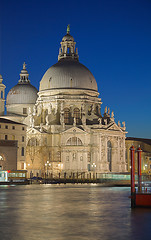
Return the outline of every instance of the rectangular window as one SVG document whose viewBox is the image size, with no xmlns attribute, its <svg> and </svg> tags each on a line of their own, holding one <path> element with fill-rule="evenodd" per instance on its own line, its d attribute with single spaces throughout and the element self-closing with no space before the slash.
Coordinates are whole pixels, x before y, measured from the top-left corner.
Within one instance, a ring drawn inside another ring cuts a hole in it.
<svg viewBox="0 0 151 240">
<path fill-rule="evenodd" d="M 5 125 L 5 129 L 8 129 L 8 125 Z"/>
<path fill-rule="evenodd" d="M 1 129 L 1 124 L 0 127 Z"/>
<path fill-rule="evenodd" d="M 24 147 L 22 147 L 21 156 L 24 156 Z"/>
<path fill-rule="evenodd" d="M 88 164 L 88 171 L 90 171 L 90 164 Z"/>
<path fill-rule="evenodd" d="M 22 142 L 24 142 L 24 136 L 22 136 Z"/>
<path fill-rule="evenodd" d="M 24 163 L 21 163 L 21 169 L 24 169 Z"/>
<path fill-rule="evenodd" d="M 150 164 L 150 168 L 151 170 L 151 166 Z"/>
<path fill-rule="evenodd" d="M 15 129 L 15 126 L 12 126 L 12 129 Z"/>
<path fill-rule="evenodd" d="M 23 108 L 23 114 L 27 114 L 27 108 Z"/>
<path fill-rule="evenodd" d="M 151 162 L 151 157 L 149 159 Z"/>
<path fill-rule="evenodd" d="M 6 134 L 5 136 L 5 140 L 8 140 L 8 136 Z"/>
<path fill-rule="evenodd" d="M 24 130 L 24 127 L 22 127 L 22 130 Z"/>
</svg>

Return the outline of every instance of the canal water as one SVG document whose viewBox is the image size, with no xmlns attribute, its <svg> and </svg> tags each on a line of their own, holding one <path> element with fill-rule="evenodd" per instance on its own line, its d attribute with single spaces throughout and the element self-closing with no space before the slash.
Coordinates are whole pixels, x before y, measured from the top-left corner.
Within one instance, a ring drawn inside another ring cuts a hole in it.
<svg viewBox="0 0 151 240">
<path fill-rule="evenodd" d="M 146 240 L 151 239 L 151 209 L 137 209 L 131 210 L 129 197 L 130 193 L 130 188 L 122 187 L 102 187 L 101 185 L 89 184 L 43 185 L 36 185 L 19 186 L 0 186 L 0 240 L 114 240 L 112 239 L 119 240 L 125 239 L 132 240 L 142 239 Z"/>
</svg>

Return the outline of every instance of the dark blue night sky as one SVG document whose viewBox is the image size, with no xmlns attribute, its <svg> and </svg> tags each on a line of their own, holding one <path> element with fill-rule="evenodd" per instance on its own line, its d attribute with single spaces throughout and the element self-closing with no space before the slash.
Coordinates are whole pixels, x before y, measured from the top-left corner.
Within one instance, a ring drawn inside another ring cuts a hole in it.
<svg viewBox="0 0 151 240">
<path fill-rule="evenodd" d="M 145 0 L 83 0 L 70 1 L 34 0 L 0 0 L 0 73 L 3 77 L 3 82 L 6 86 L 6 94 L 18 81 L 23 62 L 27 62 L 27 68 L 31 82 L 35 86 L 39 89 L 39 83 L 46 70 L 51 66 L 57 62 L 57 58 L 62 37 L 66 34 L 66 28 L 69 23 L 71 27 L 71 34 L 74 38 L 77 44 L 80 62 L 87 66 L 93 74 L 96 79 L 102 102 L 102 114 L 106 105 L 115 112 L 115 120 L 125 121 L 128 133 L 127 136 L 147 138 L 151 138 L 151 74 L 151 0 Z"/>
</svg>

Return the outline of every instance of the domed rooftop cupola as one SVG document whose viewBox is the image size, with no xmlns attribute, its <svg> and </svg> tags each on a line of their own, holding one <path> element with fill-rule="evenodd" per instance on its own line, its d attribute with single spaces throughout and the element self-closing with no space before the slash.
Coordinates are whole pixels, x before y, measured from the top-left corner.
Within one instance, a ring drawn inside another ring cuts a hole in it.
<svg viewBox="0 0 151 240">
<path fill-rule="evenodd" d="M 30 80 L 28 79 L 29 75 L 27 70 L 26 69 L 26 65 L 24 61 L 23 65 L 23 69 L 21 70 L 19 83 L 30 83 Z"/>
<path fill-rule="evenodd" d="M 23 70 L 22 68 L 20 75 L 20 78 L 17 85 L 14 86 L 9 92 L 7 96 L 6 103 L 7 110 L 7 114 L 27 114 L 27 109 L 36 103 L 37 98 L 37 94 L 38 90 L 32 85 L 30 84 L 30 80 L 28 79 L 29 75 L 27 70 L 26 69 L 26 65 L 24 62 L 23 66 Z"/>
<path fill-rule="evenodd" d="M 57 90 L 65 93 L 68 88 L 68 92 L 70 95 L 71 91 L 70 90 L 85 92 L 85 90 L 93 91 L 93 94 L 98 94 L 98 90 L 96 81 L 89 69 L 79 62 L 78 50 L 75 47 L 76 42 L 74 42 L 74 38 L 70 35 L 70 28 L 68 24 L 66 35 L 62 38 L 61 44 L 61 48 L 59 49 L 58 62 L 49 68 L 44 75 L 40 83 L 39 94 L 43 94 L 45 93 L 40 93 L 42 91 Z"/>
<path fill-rule="evenodd" d="M 75 46 L 76 42 L 74 42 L 74 38 L 70 35 L 70 25 L 68 25 L 67 28 L 67 34 L 62 38 L 61 47 L 59 50 L 58 60 L 65 58 L 70 58 L 76 60 L 80 59 L 79 58 L 78 53 L 78 49 L 76 48 L 75 50 Z"/>
</svg>

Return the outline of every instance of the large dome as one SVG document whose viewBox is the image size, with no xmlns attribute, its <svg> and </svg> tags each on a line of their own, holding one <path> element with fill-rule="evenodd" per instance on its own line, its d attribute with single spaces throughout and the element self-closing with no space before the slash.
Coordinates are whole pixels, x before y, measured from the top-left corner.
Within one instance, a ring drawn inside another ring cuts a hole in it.
<svg viewBox="0 0 151 240">
<path fill-rule="evenodd" d="M 55 89 L 85 89 L 94 91 L 98 91 L 97 84 L 95 79 L 91 72 L 83 64 L 79 63 L 79 59 L 77 47 L 76 49 L 74 39 L 70 34 L 70 28 L 68 24 L 67 30 L 67 34 L 62 38 L 61 47 L 59 50 L 58 61 L 58 62 L 48 69 L 44 75 L 40 83 L 40 91 L 43 91 Z"/>
<path fill-rule="evenodd" d="M 91 72 L 84 65 L 80 63 L 76 60 L 66 58 L 60 60 L 54 65 L 47 70 L 42 79 L 40 83 L 40 91 L 50 89 L 63 89 L 67 88 L 76 89 L 88 89 L 92 90 L 97 91 L 97 84 L 95 79 Z"/>
<path fill-rule="evenodd" d="M 37 92 L 38 92 L 36 88 L 29 83 L 27 84 L 23 84 L 23 83 L 21 84 L 19 83 L 11 89 L 8 94 L 7 97 L 6 101 L 7 105 L 14 104 L 34 104 L 36 102 L 37 96 Z"/>
</svg>

